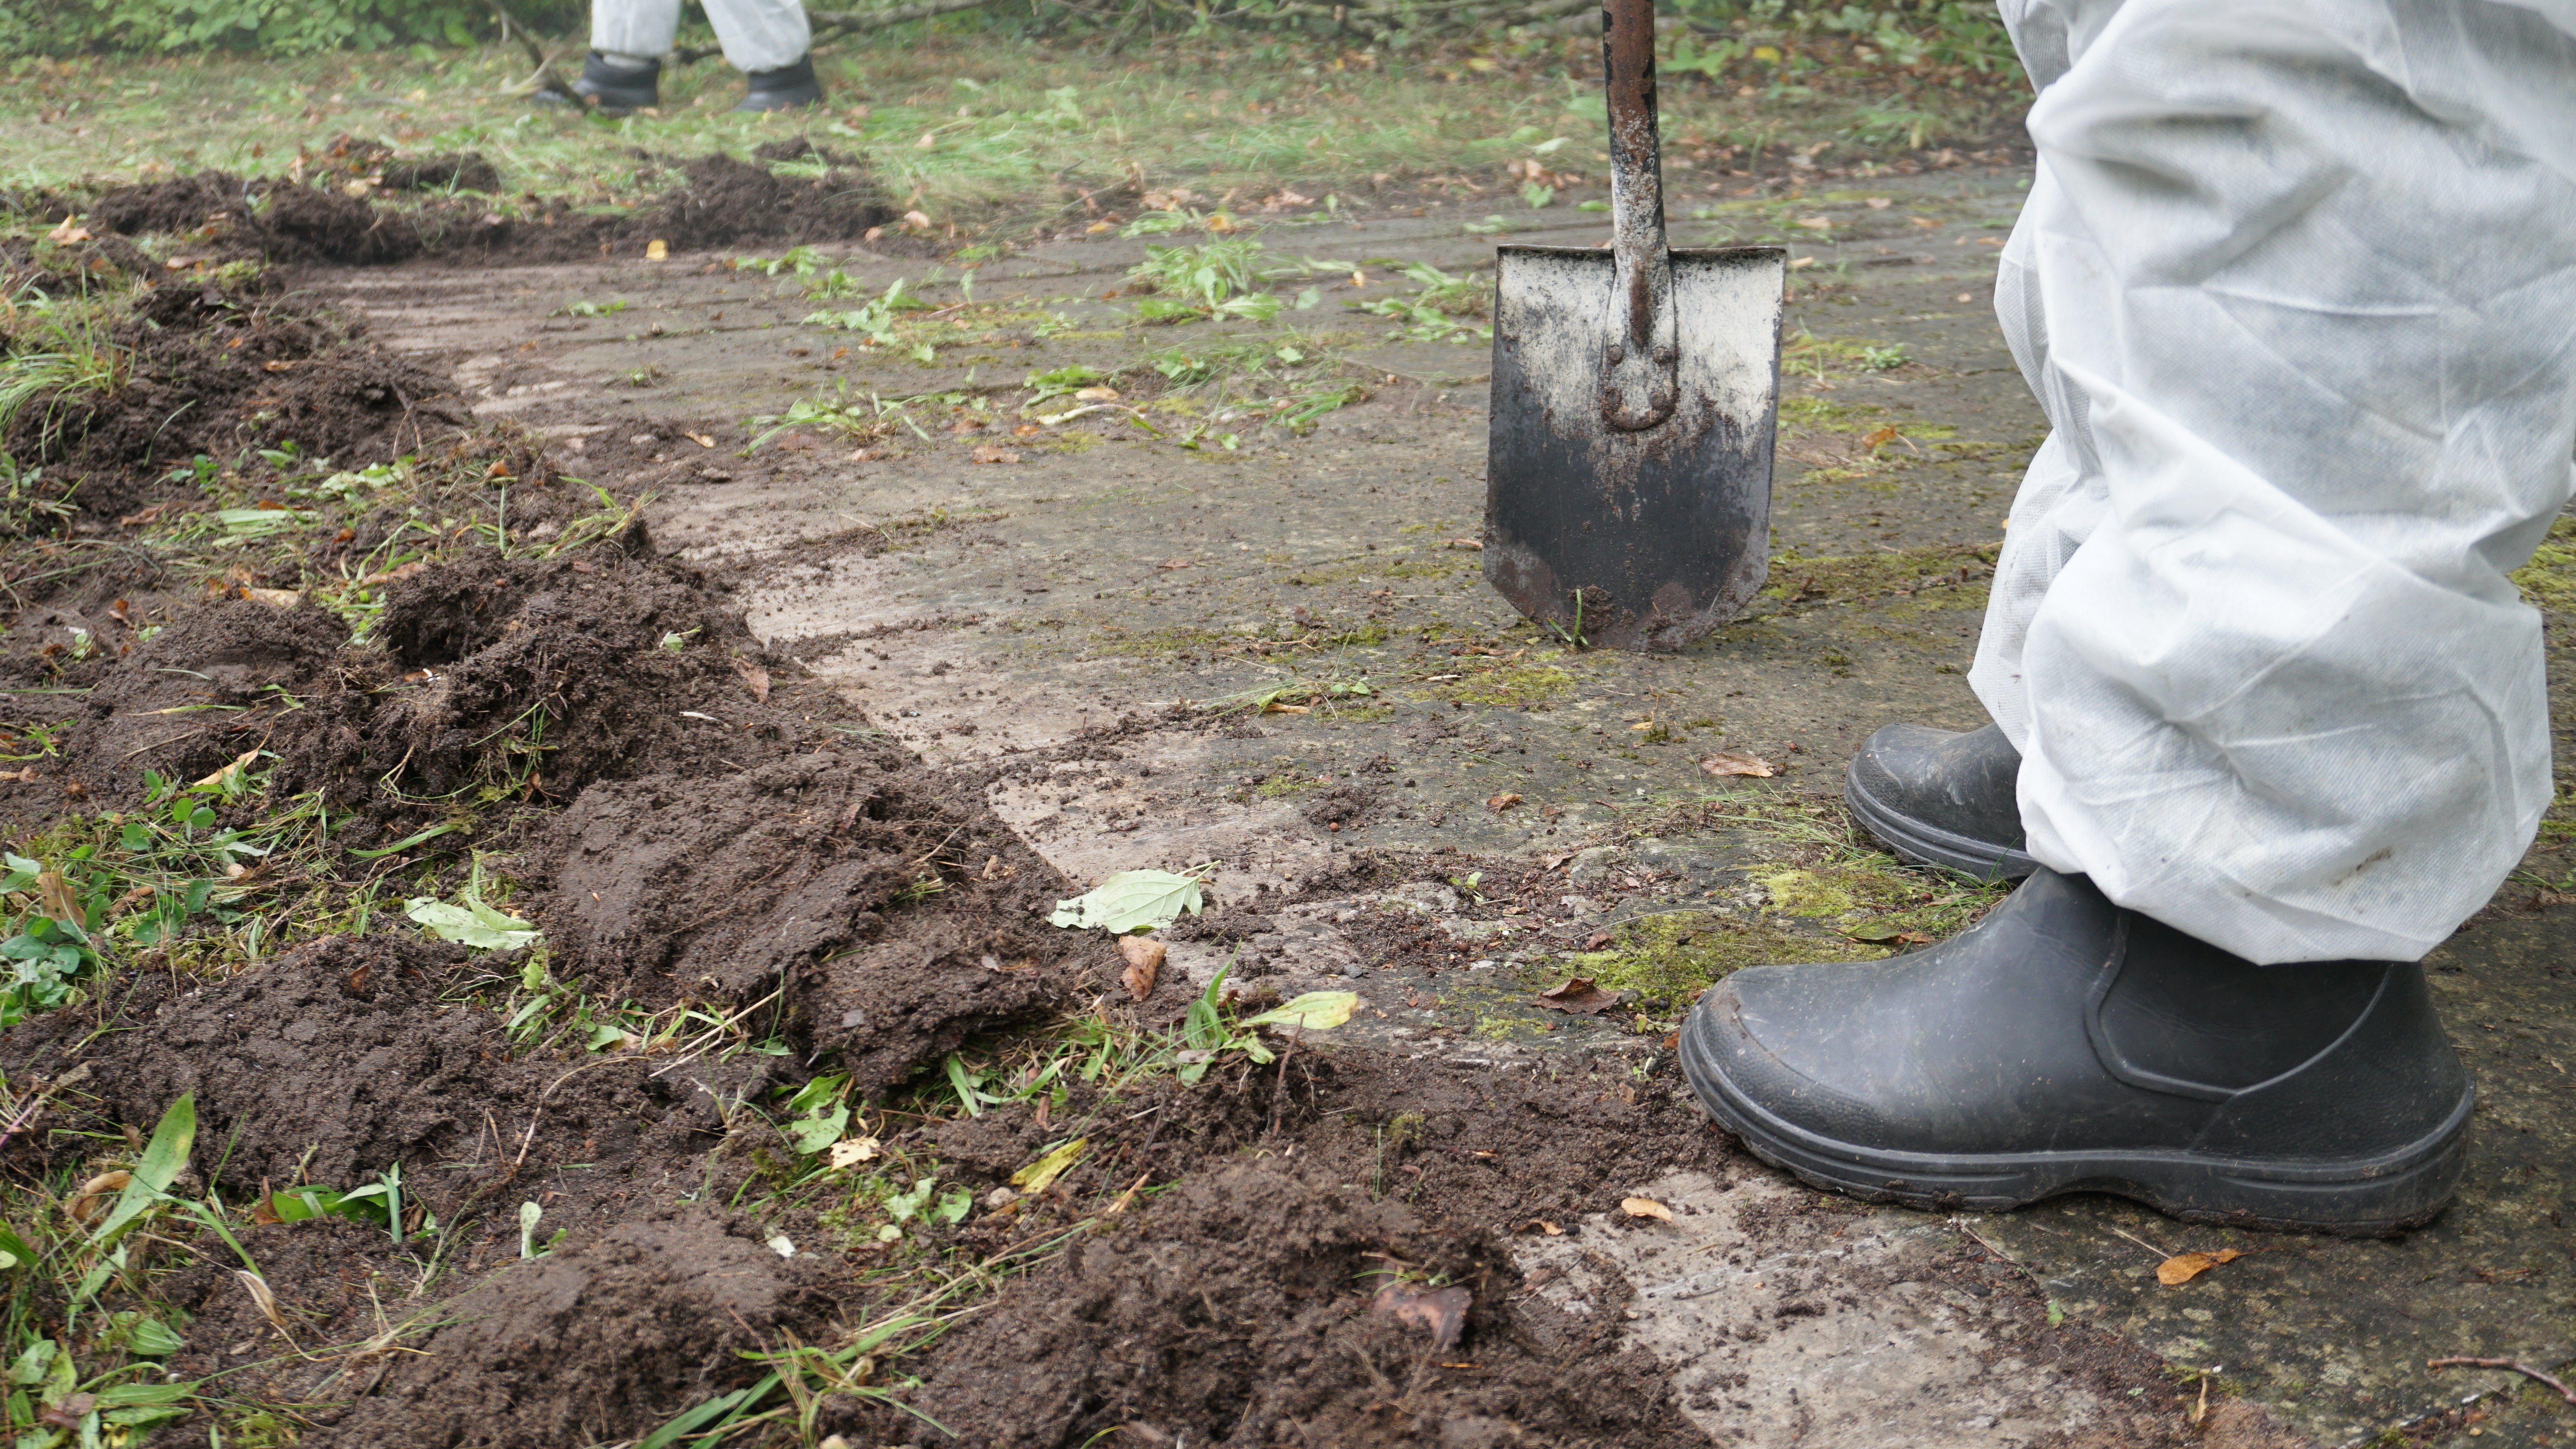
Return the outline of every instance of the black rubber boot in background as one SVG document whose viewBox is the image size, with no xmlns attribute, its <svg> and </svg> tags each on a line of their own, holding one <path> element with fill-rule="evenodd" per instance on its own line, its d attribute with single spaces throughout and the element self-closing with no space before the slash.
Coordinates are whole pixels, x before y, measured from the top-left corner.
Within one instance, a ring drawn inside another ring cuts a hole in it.
<svg viewBox="0 0 2576 1449">
<path fill-rule="evenodd" d="M 573 82 L 571 88 L 602 115 L 615 117 L 658 105 L 659 60 L 649 60 L 634 64 L 613 61 L 594 50 L 587 54 L 580 77 Z"/>
<path fill-rule="evenodd" d="M 747 73 L 748 91 L 743 101 L 733 109 L 738 112 L 764 112 L 790 109 L 820 103 L 823 94 L 808 54 L 787 66 L 772 70 Z"/>
<path fill-rule="evenodd" d="M 1747 967 L 1703 994 L 1682 1033 L 1681 1062 L 1703 1105 L 1758 1155 L 1821 1187 L 1922 1208 L 1996 1210 L 2075 1190 L 2117 1193 L 2191 1220 L 2352 1235 L 2385 1235 L 2430 1220 L 2452 1196 L 2464 1164 L 2474 1085 L 2437 1020 L 2418 964 L 2356 961 L 2258 967 L 2109 901 L 2087 878 L 2041 870 L 1973 930 L 1935 947 L 1871 963 Z"/>
<path fill-rule="evenodd" d="M 1846 801 L 1855 818 L 1903 859 L 1952 869 L 1983 879 L 2009 879 L 2029 875 L 2038 865 L 2025 851 L 2015 786 L 2021 759 L 1998 725 L 1959 734 L 1911 724 L 1893 724 L 1876 731 L 1853 758 L 1846 777 Z"/>
</svg>

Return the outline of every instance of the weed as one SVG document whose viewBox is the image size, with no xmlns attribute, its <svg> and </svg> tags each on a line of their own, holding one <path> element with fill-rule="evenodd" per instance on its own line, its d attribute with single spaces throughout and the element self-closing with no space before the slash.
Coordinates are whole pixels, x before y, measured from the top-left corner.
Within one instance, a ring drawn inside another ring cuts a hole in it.
<svg viewBox="0 0 2576 1449">
<path fill-rule="evenodd" d="M 58 442 L 65 410 L 91 398 L 108 396 L 122 389 L 131 374 L 132 352 L 112 340 L 102 306 L 86 297 L 59 301 L 38 295 L 21 310 L 32 315 L 32 326 L 11 317 L 6 356 L 0 356 L 0 439 L 13 434 L 23 416 L 37 414 L 36 435 L 40 451 Z"/>
<path fill-rule="evenodd" d="M 1387 297 L 1353 305 L 1356 310 L 1403 322 L 1396 336 L 1417 342 L 1488 343 L 1492 340 L 1492 327 L 1469 320 L 1490 315 L 1491 281 L 1474 275 L 1454 276 L 1426 263 L 1406 263 L 1403 274 L 1418 286 L 1413 297 Z"/>
<path fill-rule="evenodd" d="M 591 318 L 606 317 L 626 310 L 631 304 L 625 299 L 619 298 L 607 302 L 575 301 L 558 308 L 552 315 Z"/>
<path fill-rule="evenodd" d="M 1198 707 L 1219 714 L 1242 710 L 1254 714 L 1286 713 L 1305 714 L 1322 707 L 1328 715 L 1337 702 L 1374 696 L 1375 691 L 1364 677 L 1352 681 L 1300 680 L 1243 692 L 1207 702 Z"/>
<path fill-rule="evenodd" d="M 1285 304 L 1262 287 L 1280 277 L 1303 274 L 1303 266 L 1276 267 L 1261 263 L 1262 243 L 1247 237 L 1189 246 L 1146 246 L 1147 260 L 1128 270 L 1129 280 L 1157 294 L 1138 302 L 1137 315 L 1146 322 L 1172 322 L 1217 317 L 1236 317 L 1265 322 L 1277 316 Z"/>
</svg>

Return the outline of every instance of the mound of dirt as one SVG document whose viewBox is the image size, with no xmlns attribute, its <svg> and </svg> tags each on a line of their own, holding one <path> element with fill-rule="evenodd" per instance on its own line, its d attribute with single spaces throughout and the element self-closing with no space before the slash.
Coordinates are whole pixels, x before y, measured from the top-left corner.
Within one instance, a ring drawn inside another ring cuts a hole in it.
<svg viewBox="0 0 2576 1449">
<path fill-rule="evenodd" d="M 1023 1021 L 1115 972 L 1098 941 L 1043 926 L 1036 915 L 1073 888 L 988 811 L 953 798 L 956 790 L 890 753 L 850 760 L 809 754 L 709 780 L 664 775 L 588 789 L 562 817 L 540 859 L 553 887 L 541 916 L 561 960 L 614 990 L 655 1006 L 689 998 L 747 1002 L 782 985 L 800 1040 L 838 1057 L 862 1091 L 881 1094 L 956 1048 L 971 1034 Z"/>
<path fill-rule="evenodd" d="M 379 147 L 353 147 L 309 183 L 209 171 L 104 192 L 86 213 L 91 228 L 123 235 L 172 234 L 202 237 L 232 252 L 287 263 L 388 264 L 427 254 L 486 263 L 502 256 L 521 261 L 567 260 L 640 250 L 649 239 L 683 251 L 741 245 L 852 241 L 895 217 L 860 157 L 819 149 L 801 137 L 762 145 L 745 161 L 720 152 L 676 163 L 682 179 L 652 203 L 625 215 L 593 216 L 578 198 L 550 198 L 512 216 L 493 209 L 489 199 L 449 195 L 389 204 L 362 193 L 369 181 L 388 191 L 497 192 L 501 179 L 486 160 L 472 152 L 399 159 Z M 361 181 L 362 195 L 348 193 L 351 180 Z"/>
<path fill-rule="evenodd" d="M 1536 1349 L 1565 1331 L 1519 1321 L 1555 1310 L 1518 1302 L 1519 1275 L 1489 1242 L 1430 1231 L 1410 1209 L 1322 1177 L 1267 1162 L 1218 1167 L 1167 1195 L 1116 1235 L 1075 1246 L 1058 1264 L 1004 1291 L 994 1305 L 932 1355 L 916 1405 L 943 1424 L 976 1426 L 973 1442 L 1022 1449 L 1075 1445 L 1120 1425 L 1149 1442 L 1323 1446 L 1352 1444 L 1677 1446 L 1704 1442 L 1681 1419 L 1651 1359 L 1599 1350 L 1570 1365 Z M 1401 1267 L 1462 1289 L 1468 1302 L 1454 1343 L 1372 1308 L 1372 1293 Z M 1442 1373 L 1443 1364 L 1469 1360 L 1477 1373 Z"/>
<path fill-rule="evenodd" d="M 814 1338 L 836 1302 L 824 1258 L 809 1253 L 786 1259 L 768 1245 L 758 1224 L 702 1207 L 651 1210 L 533 1262 L 516 1264 L 444 1309 L 452 1319 L 395 1369 L 379 1391 L 360 1399 L 327 1427 L 301 1441 L 307 1446 L 468 1445 L 531 1449 L 630 1440 L 711 1396 L 749 1385 L 763 1370 L 742 1352 L 782 1346 L 784 1333 Z"/>
<path fill-rule="evenodd" d="M 338 615 L 307 603 L 289 609 L 246 599 L 218 599 L 190 608 L 119 660 L 84 700 L 66 752 L 69 771 L 99 800 L 122 804 L 142 798 L 146 770 L 190 782 L 208 775 L 271 737 L 280 693 L 299 696 L 336 661 L 349 631 Z"/>
</svg>

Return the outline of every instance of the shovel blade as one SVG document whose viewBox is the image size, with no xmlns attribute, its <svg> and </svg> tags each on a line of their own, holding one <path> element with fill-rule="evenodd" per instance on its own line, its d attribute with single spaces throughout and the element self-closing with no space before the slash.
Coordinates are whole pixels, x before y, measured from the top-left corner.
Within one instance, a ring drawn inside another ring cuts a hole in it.
<svg viewBox="0 0 2576 1449">
<path fill-rule="evenodd" d="M 1778 247 L 1671 251 L 1677 403 L 1663 423 L 1633 432 L 1611 428 L 1601 411 L 1606 346 L 1623 335 L 1613 318 L 1614 257 L 1603 250 L 1509 247 L 1500 250 L 1495 315 L 1484 571 L 1489 582 L 1527 616 L 1599 647 L 1676 650 L 1733 618 L 1765 584 L 1785 255 Z"/>
</svg>

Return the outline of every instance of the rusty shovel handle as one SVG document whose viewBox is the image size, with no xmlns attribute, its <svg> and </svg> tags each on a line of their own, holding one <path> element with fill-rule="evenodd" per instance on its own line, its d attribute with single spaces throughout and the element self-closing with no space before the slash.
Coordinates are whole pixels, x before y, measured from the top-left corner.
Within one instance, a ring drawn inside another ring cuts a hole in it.
<svg viewBox="0 0 2576 1449">
<path fill-rule="evenodd" d="M 1671 415 L 1676 400 L 1674 323 L 1671 314 L 1671 273 L 1661 196 L 1653 0 L 1606 0 L 1603 8 L 1605 81 L 1612 164 L 1611 210 L 1615 287 L 1603 362 L 1602 417 L 1611 428 L 1629 432 L 1654 427 Z"/>
</svg>

